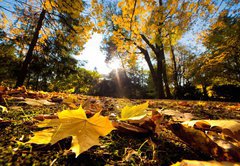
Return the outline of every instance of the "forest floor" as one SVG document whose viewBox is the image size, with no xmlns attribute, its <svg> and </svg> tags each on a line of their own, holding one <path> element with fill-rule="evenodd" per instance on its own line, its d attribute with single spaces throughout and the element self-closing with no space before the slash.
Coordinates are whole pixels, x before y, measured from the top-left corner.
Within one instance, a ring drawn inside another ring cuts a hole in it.
<svg viewBox="0 0 240 166">
<path fill-rule="evenodd" d="M 115 130 L 105 137 L 100 137 L 101 146 L 94 146 L 87 151 L 75 158 L 75 154 L 68 151 L 71 142 L 71 138 L 65 139 L 54 145 L 35 145 L 25 144 L 37 129 L 36 125 L 43 115 L 52 115 L 65 109 L 73 109 L 82 104 L 90 117 L 97 110 L 102 109 L 101 114 L 108 117 L 114 121 L 122 108 L 127 105 L 134 105 L 148 101 L 149 103 L 149 109 L 152 109 L 164 111 L 169 121 L 178 121 L 180 122 L 191 119 L 240 119 L 240 103 L 215 102 L 195 101 L 166 100 L 126 99 L 121 98 L 99 97 L 80 95 L 73 95 L 54 92 L 50 93 L 26 91 L 24 88 L 16 90 L 9 90 L 6 94 L 3 90 L 0 94 L 0 105 L 5 106 L 8 110 L 0 109 L 0 165 L 92 165 L 170 165 L 184 159 L 195 160 L 213 160 L 213 157 L 189 146 L 177 137 L 168 128 L 163 128 L 160 134 L 135 132 L 126 132 L 119 130 Z"/>
</svg>

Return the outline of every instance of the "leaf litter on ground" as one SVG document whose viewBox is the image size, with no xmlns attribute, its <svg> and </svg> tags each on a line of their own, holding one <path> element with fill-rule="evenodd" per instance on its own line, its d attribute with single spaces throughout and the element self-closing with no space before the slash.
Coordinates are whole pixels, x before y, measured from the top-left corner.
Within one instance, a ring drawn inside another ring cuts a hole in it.
<svg viewBox="0 0 240 166">
<path fill-rule="evenodd" d="M 0 163 L 4 160 L 13 163 L 17 162 L 23 164 L 27 162 L 33 164 L 39 163 L 44 157 L 47 165 L 54 160 L 56 164 L 61 165 L 66 162 L 79 163 L 92 161 L 107 164 L 121 163 L 124 164 L 137 164 L 168 165 L 184 159 L 202 160 L 219 159 L 216 156 L 196 150 L 187 143 L 183 142 L 177 137 L 167 128 L 169 120 L 174 123 L 174 115 L 165 115 L 158 110 L 175 110 L 181 113 L 190 113 L 195 117 L 192 119 L 240 119 L 238 107 L 238 103 L 209 102 L 187 101 L 161 100 L 147 100 L 149 104 L 146 116 L 140 120 L 136 120 L 137 123 L 131 123 L 131 120 L 122 121 L 137 128 L 150 131 L 154 131 L 153 134 L 133 134 L 120 133 L 116 130 L 104 137 L 100 137 L 100 142 L 102 146 L 94 146 L 77 157 L 72 158 L 71 155 L 64 155 L 63 151 L 67 140 L 61 140 L 58 144 L 50 146 L 44 146 L 38 150 L 34 148 L 30 150 L 27 144 L 19 146 L 15 141 L 23 138 L 24 142 L 28 141 L 32 132 L 40 130 L 36 126 L 37 122 L 30 119 L 39 115 L 49 115 L 51 121 L 51 115 L 55 115 L 62 110 L 70 108 L 67 103 L 61 102 L 66 98 L 68 98 L 69 94 L 59 93 L 54 92 L 50 93 L 29 91 L 24 88 L 16 91 L 10 89 L 11 93 L 5 92 L 1 97 L 5 99 L 8 103 L 2 100 L 1 104 L 9 109 L 8 113 L 4 112 L 0 114 L 3 120 L 15 120 L 9 126 L 0 128 L 0 133 L 3 138 L 0 142 L 1 146 L 6 150 L 0 149 L 3 155 L 0 155 Z M 91 117 L 97 112 L 91 108 L 97 107 L 93 104 L 99 103 L 103 109 L 101 113 L 106 116 L 113 115 L 112 120 L 117 121 L 115 114 L 121 117 L 121 109 L 130 104 L 135 106 L 141 103 L 146 103 L 146 100 L 138 100 L 118 99 L 103 97 L 92 97 L 81 95 L 72 95 L 77 97 L 78 101 L 73 104 L 77 106 L 91 99 L 96 101 L 88 103 L 90 109 L 86 112 L 87 116 Z M 10 108 L 19 107 L 18 103 L 13 100 L 7 100 L 13 97 L 31 98 L 32 95 L 34 99 L 45 99 L 50 101 L 53 96 L 64 99 L 60 102 L 55 102 L 56 104 L 52 106 L 48 106 L 44 105 L 36 107 L 26 105 L 20 106 L 24 111 L 18 111 Z M 141 146 L 141 157 L 134 153 L 128 157 L 128 161 L 123 160 L 126 149 L 132 149 L 135 153 Z M 10 153 L 18 145 L 18 150 L 14 154 L 4 158 L 3 156 Z M 147 144 L 142 145 L 147 139 L 151 139 L 153 143 L 151 145 Z M 156 148 L 151 147 L 155 144 Z M 151 126 L 149 130 L 147 126 Z M 14 160 L 10 159 L 14 156 Z M 156 136 L 154 133 L 158 133 Z"/>
</svg>

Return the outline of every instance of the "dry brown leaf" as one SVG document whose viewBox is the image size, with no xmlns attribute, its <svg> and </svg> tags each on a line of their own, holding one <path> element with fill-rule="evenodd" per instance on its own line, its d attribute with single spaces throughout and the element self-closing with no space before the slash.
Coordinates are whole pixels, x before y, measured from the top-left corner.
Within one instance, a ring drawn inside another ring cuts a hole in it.
<svg viewBox="0 0 240 166">
<path fill-rule="evenodd" d="M 34 119 L 42 121 L 46 119 L 58 119 L 58 116 L 56 115 L 48 115 L 40 114 L 36 116 L 35 115 Z"/>
<path fill-rule="evenodd" d="M 180 162 L 178 162 L 172 165 L 173 166 L 240 166 L 240 163 L 225 162 L 209 161 L 205 161 L 189 160 L 183 160 Z"/>
<path fill-rule="evenodd" d="M 160 114 L 161 112 L 161 114 L 171 116 L 173 121 L 181 122 L 188 121 L 195 118 L 193 114 L 189 113 L 183 113 L 177 110 L 169 109 L 163 109 L 165 110 L 161 110 Z"/>
<path fill-rule="evenodd" d="M 151 119 L 153 122 L 155 126 L 154 128 L 154 132 L 158 135 L 161 133 L 162 129 L 162 125 L 161 124 L 164 120 L 164 115 L 160 113 L 156 110 L 152 110 L 152 115 Z"/>
<path fill-rule="evenodd" d="M 189 121 L 182 123 L 182 124 L 190 126 L 194 126 L 197 123 L 205 121 L 203 122 L 210 124 L 212 128 L 213 127 L 216 126 L 221 127 L 222 131 L 224 134 L 234 138 L 235 139 L 239 141 L 240 141 L 240 120 L 192 120 L 194 121 Z"/>
<path fill-rule="evenodd" d="M 149 133 L 149 130 L 139 127 L 138 126 L 123 122 L 119 122 L 115 121 L 111 123 L 113 124 L 113 126 L 118 129 L 118 131 L 122 132 L 123 133 L 129 133 L 136 134 L 134 133 L 144 134 Z"/>
<path fill-rule="evenodd" d="M 194 127 L 185 126 L 181 124 L 172 124 L 170 127 L 170 128 L 173 132 L 176 135 L 185 142 L 189 144 L 192 147 L 196 149 L 198 149 L 205 153 L 209 154 L 222 161 L 239 161 L 240 155 L 240 148 L 236 147 L 228 149 L 225 149 L 221 147 L 211 139 L 202 131 L 192 128 Z"/>
<path fill-rule="evenodd" d="M 20 103 L 24 103 L 28 105 L 35 106 L 40 106 L 45 105 L 50 106 L 51 105 L 55 105 L 55 103 L 47 101 L 48 100 L 43 99 L 35 100 L 37 99 L 26 98 L 25 100 Z"/>
</svg>

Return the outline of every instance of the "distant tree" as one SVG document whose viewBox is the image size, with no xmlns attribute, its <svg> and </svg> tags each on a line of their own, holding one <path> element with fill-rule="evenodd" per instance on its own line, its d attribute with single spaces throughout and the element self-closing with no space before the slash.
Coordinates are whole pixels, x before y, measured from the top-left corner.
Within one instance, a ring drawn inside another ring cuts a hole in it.
<svg viewBox="0 0 240 166">
<path fill-rule="evenodd" d="M 94 95 L 105 96 L 118 97 L 137 98 L 142 98 L 147 97 L 146 94 L 147 89 L 146 88 L 146 80 L 144 80 L 144 86 L 139 78 L 139 74 L 135 74 L 127 72 L 127 73 L 123 70 L 125 69 L 118 68 L 120 69 L 115 69 L 111 71 L 107 77 L 105 77 L 105 79 L 100 81 L 93 89 L 93 93 Z"/>
<path fill-rule="evenodd" d="M 240 44 L 239 46 L 240 40 L 240 19 L 239 15 L 230 15 L 227 11 L 223 11 L 220 15 L 217 20 L 203 36 L 203 43 L 207 50 L 201 59 L 203 60 L 203 64 L 201 68 L 200 72 L 204 73 L 208 73 L 210 75 L 212 84 L 220 84 L 224 85 L 225 84 L 240 85 Z"/>
<path fill-rule="evenodd" d="M 5 34 L 0 28 L 0 82 L 1 84 L 6 83 L 6 86 L 13 85 L 13 83 L 16 78 L 17 69 L 19 68 L 20 64 L 20 63 L 19 59 L 15 56 L 15 51 L 16 53 L 15 47 L 9 42 L 5 40 L 4 41 Z"/>
<path fill-rule="evenodd" d="M 91 94 L 94 92 L 94 88 L 99 82 L 100 76 L 101 78 L 100 74 L 95 71 L 90 71 L 83 68 L 80 68 L 78 67 L 75 72 L 70 72 L 69 75 L 68 75 L 64 77 L 52 80 L 50 85 L 49 86 L 49 90 L 54 91 L 58 91 L 67 92 L 71 91 L 72 93 Z"/>
</svg>

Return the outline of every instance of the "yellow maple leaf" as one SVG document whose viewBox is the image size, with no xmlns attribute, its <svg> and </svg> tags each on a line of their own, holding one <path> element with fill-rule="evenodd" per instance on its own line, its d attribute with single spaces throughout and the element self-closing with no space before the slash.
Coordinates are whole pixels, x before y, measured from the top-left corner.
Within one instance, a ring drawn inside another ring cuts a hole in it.
<svg viewBox="0 0 240 166">
<path fill-rule="evenodd" d="M 65 110 L 59 113 L 58 114 L 59 119 L 48 119 L 44 121 L 39 123 L 38 127 L 52 127 L 47 129 L 40 131 L 34 133 L 34 137 L 32 137 L 28 143 L 45 144 L 49 143 L 54 144 L 59 141 L 67 137 L 72 136 L 72 145 L 70 149 L 78 155 L 87 150 L 91 147 L 95 145 L 99 145 L 99 139 L 98 141 L 99 136 L 105 136 L 110 133 L 114 129 L 115 129 L 112 125 L 111 121 L 106 117 L 100 116 L 100 112 L 96 113 L 93 117 L 87 118 L 84 110 L 80 107 L 79 109 L 75 110 Z"/>
<path fill-rule="evenodd" d="M 146 110 L 148 107 L 148 102 L 138 105 L 134 106 L 125 106 L 121 111 L 121 117 L 119 118 L 118 119 L 122 121 L 131 120 L 139 120 L 143 118 L 147 115 L 147 111 Z"/>
</svg>

